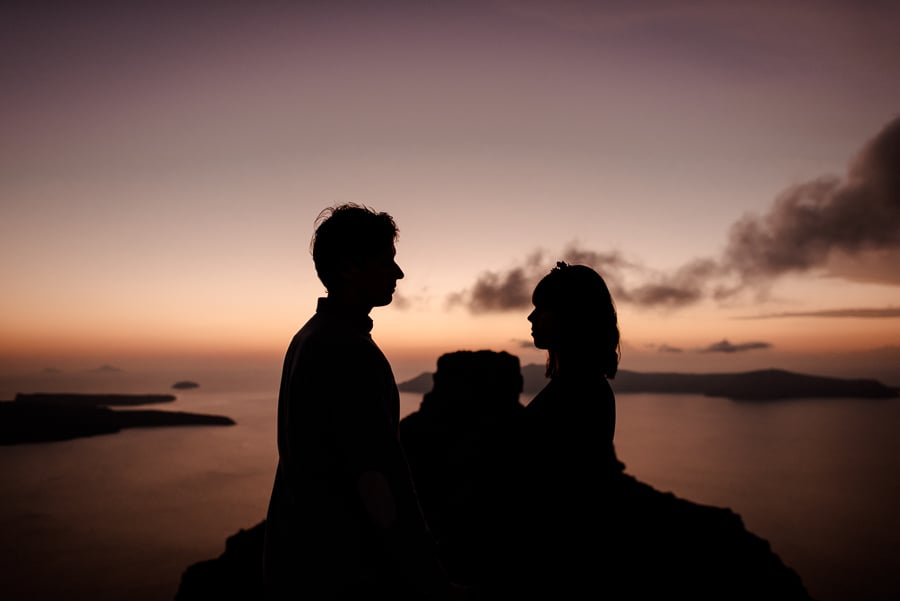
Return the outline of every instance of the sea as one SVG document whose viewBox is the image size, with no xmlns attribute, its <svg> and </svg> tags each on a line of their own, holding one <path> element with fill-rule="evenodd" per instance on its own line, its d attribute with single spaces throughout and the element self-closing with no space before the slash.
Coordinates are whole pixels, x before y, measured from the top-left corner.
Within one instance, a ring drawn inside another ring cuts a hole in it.
<svg viewBox="0 0 900 601">
<path fill-rule="evenodd" d="M 0 447 L 0 594 L 7 600 L 161 601 L 173 599 L 183 571 L 191 564 L 220 555 L 229 536 L 264 519 L 276 463 L 275 412 L 277 374 L 238 374 L 198 380 L 198 388 L 172 391 L 175 374 L 99 373 L 26 381 L 0 378 L 0 399 L 11 399 L 16 392 L 175 393 L 176 401 L 158 409 L 229 415 L 237 425 L 146 428 L 66 441 Z M 900 399 L 812 399 L 760 402 L 741 402 L 697 395 L 617 394 L 616 448 L 629 473 L 659 489 L 695 502 L 729 508 L 739 514 L 750 531 L 769 541 L 774 552 L 798 573 L 812 596 L 820 601 L 889 601 L 900 597 Z M 402 393 L 402 414 L 417 410 L 422 394 Z"/>
</svg>

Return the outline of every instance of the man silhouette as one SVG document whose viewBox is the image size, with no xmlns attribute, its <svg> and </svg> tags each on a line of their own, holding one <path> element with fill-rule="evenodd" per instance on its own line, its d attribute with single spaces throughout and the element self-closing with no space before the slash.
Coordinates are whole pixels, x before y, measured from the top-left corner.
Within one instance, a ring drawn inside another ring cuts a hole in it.
<svg viewBox="0 0 900 601">
<path fill-rule="evenodd" d="M 372 308 L 390 304 L 398 280 L 405 276 L 394 259 L 398 228 L 390 215 L 354 203 L 327 208 L 319 217 L 311 249 L 317 273 L 328 294 L 318 300 L 317 311 L 292 339 L 285 357 L 278 401 L 278 464 L 267 516 L 264 567 L 267 592 L 271 598 L 336 599 L 380 598 L 407 599 L 449 598 L 458 595 L 439 562 L 436 548 L 422 514 L 398 435 L 399 395 L 389 362 L 370 336 Z"/>
</svg>

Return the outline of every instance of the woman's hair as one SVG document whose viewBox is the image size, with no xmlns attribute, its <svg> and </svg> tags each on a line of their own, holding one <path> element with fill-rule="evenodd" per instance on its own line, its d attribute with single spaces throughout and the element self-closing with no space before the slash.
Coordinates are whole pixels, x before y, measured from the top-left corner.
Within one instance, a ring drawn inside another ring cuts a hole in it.
<svg viewBox="0 0 900 601">
<path fill-rule="evenodd" d="M 348 203 L 327 208 L 321 212 L 316 220 L 316 227 L 311 246 L 314 263 L 318 277 L 329 291 L 337 282 L 342 269 L 348 264 L 357 265 L 390 247 L 397 239 L 399 230 L 392 216 L 387 213 L 376 211 L 366 206 L 353 203 Z"/>
<path fill-rule="evenodd" d="M 611 379 L 615 377 L 620 359 L 620 334 L 617 321 L 617 313 L 610 292 L 603 278 L 593 268 L 583 265 L 570 265 L 561 261 L 536 285 L 532 298 L 535 307 L 552 311 L 559 325 L 560 348 L 549 350 L 547 374 L 551 378 L 557 375 L 559 352 L 565 353 L 567 363 L 574 362 L 593 365 L 599 367 L 604 376 Z"/>
</svg>

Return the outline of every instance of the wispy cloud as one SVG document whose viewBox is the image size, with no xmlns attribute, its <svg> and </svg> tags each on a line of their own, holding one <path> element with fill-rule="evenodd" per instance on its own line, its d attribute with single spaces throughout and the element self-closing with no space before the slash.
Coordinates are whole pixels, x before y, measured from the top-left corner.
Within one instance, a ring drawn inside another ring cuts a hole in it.
<svg viewBox="0 0 900 601">
<path fill-rule="evenodd" d="M 411 298 L 405 295 L 398 292 L 395 292 L 393 296 L 391 304 L 393 308 L 400 310 L 407 310 L 412 306 L 413 302 Z"/>
<path fill-rule="evenodd" d="M 774 345 L 766 342 L 748 342 L 736 344 L 730 343 L 727 338 L 700 349 L 699 352 L 710 353 L 735 353 L 770 348 Z"/>
<path fill-rule="evenodd" d="M 658 307 L 675 308 L 697 303 L 704 295 L 704 286 L 707 280 L 720 272 L 720 268 L 714 261 L 706 259 L 698 259 L 680 268 L 673 273 L 651 276 L 650 281 L 636 286 L 630 289 L 619 289 L 615 299 L 645 307 Z"/>
<path fill-rule="evenodd" d="M 661 353 L 670 353 L 674 354 L 683 353 L 684 349 L 678 347 L 674 347 L 667 344 L 662 344 L 657 347 L 657 351 Z"/>
<path fill-rule="evenodd" d="M 756 315 L 741 317 L 738 319 L 768 319 L 798 317 L 827 318 L 854 318 L 871 319 L 900 318 L 900 307 L 888 307 L 884 308 L 850 308 L 810 311 L 782 312 Z"/>
</svg>

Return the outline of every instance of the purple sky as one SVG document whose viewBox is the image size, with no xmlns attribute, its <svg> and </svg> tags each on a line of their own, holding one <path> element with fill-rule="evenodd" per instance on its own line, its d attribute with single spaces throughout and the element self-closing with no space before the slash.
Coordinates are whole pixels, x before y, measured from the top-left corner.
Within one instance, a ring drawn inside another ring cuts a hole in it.
<svg viewBox="0 0 900 601">
<path fill-rule="evenodd" d="M 397 257 L 406 272 L 398 304 L 375 314 L 378 338 L 404 372 L 431 366 L 437 353 L 462 347 L 506 349 L 538 362 L 541 355 L 519 344 L 527 336 L 526 307 L 503 302 L 508 274 L 521 274 L 526 287 L 563 254 L 593 263 L 615 285 L 626 345 L 623 367 L 698 370 L 780 365 L 893 377 L 900 354 L 899 279 L 900 215 L 896 118 L 900 115 L 900 6 L 885 2 L 753 2 L 740 7 L 716 2 L 556 2 L 483 0 L 447 3 L 347 2 L 171 4 L 6 3 L 0 11 L 0 134 L 0 282 L 0 367 L 123 360 L 144 355 L 258 354 L 276 356 L 322 292 L 306 250 L 316 214 L 335 201 L 362 202 L 394 214 L 402 231 Z"/>
</svg>

